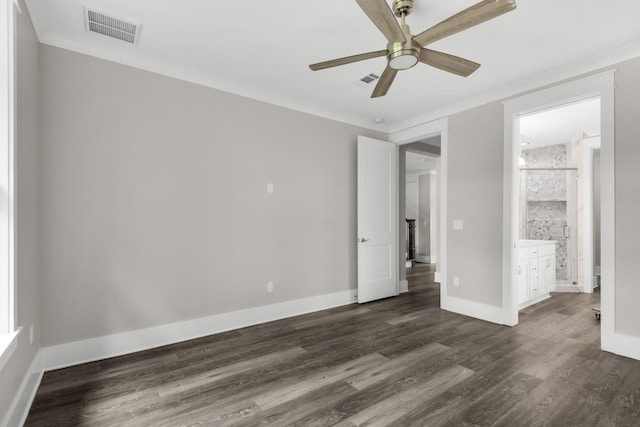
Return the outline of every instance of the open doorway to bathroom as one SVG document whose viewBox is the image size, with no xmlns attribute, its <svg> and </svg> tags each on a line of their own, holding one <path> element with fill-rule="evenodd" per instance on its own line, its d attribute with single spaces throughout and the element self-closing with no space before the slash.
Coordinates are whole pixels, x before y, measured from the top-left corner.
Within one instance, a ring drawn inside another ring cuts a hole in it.
<svg viewBox="0 0 640 427">
<path fill-rule="evenodd" d="M 594 252 L 592 233 L 583 233 L 584 245 L 578 245 L 578 250 L 582 250 L 584 263 L 583 280 L 584 293 L 578 295 L 566 293 L 554 295 L 577 300 L 586 299 L 593 302 L 586 307 L 595 307 L 599 302 L 602 315 L 598 322 L 590 308 L 576 311 L 577 307 L 569 307 L 566 316 L 579 316 L 578 322 L 595 326 L 589 330 L 601 337 L 600 345 L 603 350 L 624 354 L 630 346 L 615 330 L 616 309 L 615 300 L 616 281 L 615 266 L 616 251 L 615 224 L 616 213 L 615 204 L 615 93 L 614 89 L 615 71 L 611 70 L 585 77 L 508 100 L 504 102 L 504 181 L 503 276 L 504 325 L 517 326 L 520 316 L 525 312 L 518 304 L 520 255 L 520 172 L 519 159 L 522 153 L 522 133 L 520 129 L 520 119 L 527 116 L 595 99 L 599 101 L 600 138 L 581 129 L 575 130 L 585 132 L 590 138 L 582 138 L 583 174 L 582 184 L 599 188 L 598 195 L 601 199 L 599 225 L 600 268 L 599 293 L 588 293 L 589 283 L 588 276 L 599 272 L 587 264 Z M 591 209 L 578 210 L 578 221 L 594 220 Z M 584 206 L 594 205 L 589 199 L 591 192 L 583 190 Z M 593 164 L 593 157 L 600 158 L 599 168 L 595 173 L 588 166 Z M 556 299 L 552 297 L 543 303 L 531 305 L 530 310 L 546 304 L 553 304 Z M 587 176 L 588 172 L 592 174 L 590 180 Z M 594 173 L 599 176 L 593 181 Z M 587 222 L 586 229 L 591 229 Z"/>
<path fill-rule="evenodd" d="M 548 298 L 555 292 L 590 293 L 598 289 L 600 242 L 600 210 L 599 157 L 601 123 L 600 98 L 594 97 L 519 116 L 519 197 L 518 201 L 519 223 L 518 266 L 518 302 L 520 310 Z"/>
</svg>

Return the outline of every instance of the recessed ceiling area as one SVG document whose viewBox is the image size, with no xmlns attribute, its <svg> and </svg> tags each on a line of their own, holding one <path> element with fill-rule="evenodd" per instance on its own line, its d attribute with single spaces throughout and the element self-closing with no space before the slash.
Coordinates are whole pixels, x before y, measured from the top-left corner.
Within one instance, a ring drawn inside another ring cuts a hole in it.
<svg viewBox="0 0 640 427">
<path fill-rule="evenodd" d="M 637 0 L 595 1 L 573 0 L 516 0 L 517 8 L 513 11 L 433 43 L 428 47 L 482 64 L 476 72 L 465 78 L 420 63 L 411 69 L 400 71 L 387 95 L 371 100 L 371 85 L 353 84 L 371 73 L 380 76 L 387 64 L 387 57 L 380 57 L 316 72 L 309 70 L 309 64 L 355 54 L 385 49 L 387 41 L 354 0 L 313 0 L 304 2 L 249 0 L 234 2 L 195 0 L 168 1 L 162 0 L 25 0 L 39 39 L 42 43 L 94 56 L 319 116 L 385 132 L 402 129 L 473 106 L 500 99 L 640 55 L 640 36 L 637 19 L 640 14 L 640 4 Z M 413 11 L 407 18 L 412 34 L 416 34 L 475 4 L 478 0 L 415 0 Z M 84 22 L 85 8 L 140 24 L 137 44 L 132 44 L 87 31 Z M 375 118 L 385 118 L 377 124 Z"/>
<path fill-rule="evenodd" d="M 594 98 L 587 100 L 573 103 L 540 112 L 525 115 L 520 118 L 520 129 L 521 139 L 523 143 L 522 148 L 524 150 L 545 146 L 569 143 L 578 134 L 585 134 L 591 137 L 600 136 L 600 98 Z"/>
<path fill-rule="evenodd" d="M 428 155 L 411 152 L 407 151 L 406 154 L 406 159 L 405 170 L 407 175 L 413 175 L 423 173 L 428 173 L 436 170 L 436 158 Z"/>
</svg>

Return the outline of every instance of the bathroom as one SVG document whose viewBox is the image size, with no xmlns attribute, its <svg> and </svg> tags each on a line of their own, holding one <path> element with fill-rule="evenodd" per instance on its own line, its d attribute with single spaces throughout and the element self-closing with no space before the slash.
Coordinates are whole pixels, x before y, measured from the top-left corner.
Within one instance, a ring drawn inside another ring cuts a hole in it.
<svg viewBox="0 0 640 427">
<path fill-rule="evenodd" d="M 549 292 L 593 292 L 599 285 L 600 186 L 599 169 L 600 98 L 593 98 L 521 116 L 520 121 L 521 150 L 519 160 L 520 178 L 519 223 L 520 251 L 519 256 L 520 308 L 534 304 L 549 297 Z M 543 272 L 545 267 L 552 268 L 554 272 Z"/>
</svg>

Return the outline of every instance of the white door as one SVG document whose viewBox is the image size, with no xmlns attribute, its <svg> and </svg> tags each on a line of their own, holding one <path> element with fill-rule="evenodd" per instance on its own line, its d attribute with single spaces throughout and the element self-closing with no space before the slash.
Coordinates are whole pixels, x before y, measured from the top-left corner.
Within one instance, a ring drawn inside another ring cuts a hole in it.
<svg viewBox="0 0 640 427">
<path fill-rule="evenodd" d="M 398 226 L 397 215 L 397 146 L 391 143 L 360 136 L 358 140 L 357 200 L 358 220 L 358 252 L 358 302 L 360 303 L 398 295 L 398 264 L 397 235 Z"/>
</svg>

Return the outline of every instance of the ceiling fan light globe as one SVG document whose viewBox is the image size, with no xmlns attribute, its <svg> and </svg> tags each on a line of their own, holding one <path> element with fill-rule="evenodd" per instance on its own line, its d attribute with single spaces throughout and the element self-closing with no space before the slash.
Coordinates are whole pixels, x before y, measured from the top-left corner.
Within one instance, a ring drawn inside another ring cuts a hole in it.
<svg viewBox="0 0 640 427">
<path fill-rule="evenodd" d="M 414 54 L 403 54 L 389 59 L 389 66 L 394 69 L 399 70 L 405 70 L 411 68 L 417 64 L 418 58 L 413 55 Z"/>
</svg>

